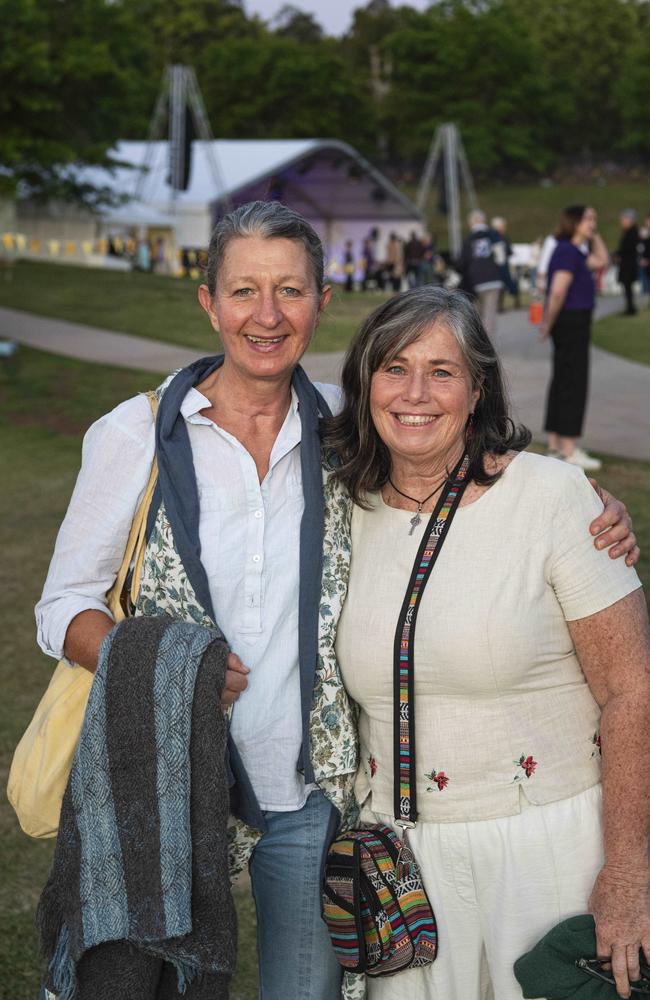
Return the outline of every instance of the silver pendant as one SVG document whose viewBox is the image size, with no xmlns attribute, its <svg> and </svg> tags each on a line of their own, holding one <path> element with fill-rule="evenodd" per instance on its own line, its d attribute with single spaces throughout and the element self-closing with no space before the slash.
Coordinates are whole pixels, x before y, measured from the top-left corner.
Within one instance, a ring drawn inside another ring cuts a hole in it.
<svg viewBox="0 0 650 1000">
<path fill-rule="evenodd" d="M 419 510 L 410 520 L 411 528 L 408 535 L 412 535 L 416 528 L 421 522 Z"/>
</svg>

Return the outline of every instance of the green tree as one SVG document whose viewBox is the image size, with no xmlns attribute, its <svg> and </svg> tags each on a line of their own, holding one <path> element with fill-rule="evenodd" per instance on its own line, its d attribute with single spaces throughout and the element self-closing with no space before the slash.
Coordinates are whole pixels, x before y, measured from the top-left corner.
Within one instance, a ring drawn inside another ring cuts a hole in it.
<svg viewBox="0 0 650 1000">
<path fill-rule="evenodd" d="M 528 36 L 525 23 L 504 3 L 472 3 L 448 0 L 411 19 L 411 24 L 392 32 L 382 43 L 383 58 L 391 65 L 391 86 L 383 107 L 384 124 L 391 137 L 391 157 L 416 165 L 424 159 L 436 125 L 450 120 L 459 125 L 473 170 L 482 173 L 545 169 L 550 159 L 541 140 L 547 136 L 547 98 L 538 70 L 539 52 Z"/>
<path fill-rule="evenodd" d="M 618 146 L 624 151 L 646 157 L 650 154 L 650 116 L 648 110 L 648 104 L 650 92 L 650 5 L 641 2 L 636 5 L 637 28 L 634 39 L 625 51 L 617 80 L 614 86 L 614 97 L 619 109 L 622 131 Z"/>
<path fill-rule="evenodd" d="M 341 55 L 335 40 L 327 39 L 307 45 L 260 29 L 258 35 L 212 41 L 203 53 L 200 65 L 196 69 L 215 134 L 222 137 L 275 138 L 335 137 L 366 145 L 373 143 L 372 109 L 365 106 L 353 73 Z"/>
<path fill-rule="evenodd" d="M 395 8 L 386 0 L 370 0 L 367 5 L 354 11 L 352 25 L 342 44 L 342 49 L 348 62 L 354 71 L 366 107 L 371 108 L 375 135 L 374 148 L 370 151 L 378 161 L 387 161 L 390 155 L 391 136 L 385 126 L 384 104 L 391 87 L 392 64 L 383 51 L 383 42 L 391 33 L 409 25 L 417 15 L 413 9 L 406 6 Z"/>
<path fill-rule="evenodd" d="M 230 37 L 257 35 L 262 27 L 261 21 L 246 16 L 241 0 L 149 0 L 123 0 L 139 23 L 146 26 L 149 47 L 156 53 L 156 63 L 160 75 L 167 65 L 175 63 L 197 66 L 202 63 L 205 51 L 215 39 L 226 39 Z"/>
<path fill-rule="evenodd" d="M 510 0 L 512 11 L 524 17 L 527 33 L 537 44 L 541 59 L 538 69 L 552 98 L 554 121 L 554 150 L 560 157 L 577 156 L 586 157 L 610 153 L 620 142 L 624 128 L 620 93 L 618 82 L 636 42 L 640 28 L 639 19 L 641 5 L 634 0 Z"/>
<path fill-rule="evenodd" d="M 148 68 L 148 51 L 122 3 L 103 0 L 0 0 L 0 17 L 3 28 L 0 38 L 0 163 L 28 187 L 34 197 L 58 197 L 93 202 L 103 194 L 77 181 L 69 165 L 106 164 L 108 148 L 130 128 L 145 129 L 151 98 L 142 84 Z"/>
<path fill-rule="evenodd" d="M 323 37 L 323 31 L 320 25 L 311 14 L 306 13 L 290 4 L 285 4 L 274 17 L 271 24 L 277 36 L 292 38 L 301 43 L 308 44 L 320 42 Z"/>
</svg>

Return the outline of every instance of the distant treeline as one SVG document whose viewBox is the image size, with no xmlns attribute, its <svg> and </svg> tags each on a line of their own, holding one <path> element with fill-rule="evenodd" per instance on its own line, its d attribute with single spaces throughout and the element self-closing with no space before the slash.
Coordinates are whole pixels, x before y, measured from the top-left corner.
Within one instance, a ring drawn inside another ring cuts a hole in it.
<svg viewBox="0 0 650 1000">
<path fill-rule="evenodd" d="M 314 18 L 287 5 L 269 25 L 246 14 L 245 3 L 222 0 L 0 0 L 0 164 L 33 186 L 64 197 L 80 195 L 59 168 L 67 162 L 100 162 L 116 138 L 145 138 L 165 65 L 175 61 L 194 66 L 215 135 L 221 138 L 334 137 L 349 141 L 381 166 L 418 176 L 436 124 L 453 120 L 460 127 L 473 171 L 481 177 L 541 175 L 566 162 L 612 160 L 643 162 L 650 152 L 650 4 L 644 0 L 442 0 L 422 12 L 376 0 L 356 9 L 350 31 L 343 39 L 327 38 Z"/>
</svg>

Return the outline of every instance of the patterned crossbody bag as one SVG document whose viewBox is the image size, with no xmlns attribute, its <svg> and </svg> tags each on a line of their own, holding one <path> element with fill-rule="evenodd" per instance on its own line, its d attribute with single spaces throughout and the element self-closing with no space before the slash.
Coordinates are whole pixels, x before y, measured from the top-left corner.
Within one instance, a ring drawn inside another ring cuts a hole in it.
<svg viewBox="0 0 650 1000">
<path fill-rule="evenodd" d="M 347 971 L 376 977 L 432 963 L 437 955 L 438 939 L 435 917 L 423 886 L 419 868 L 407 842 L 407 830 L 415 828 L 417 819 L 414 660 L 415 629 L 422 595 L 447 534 L 467 483 L 468 456 L 464 455 L 447 482 L 432 514 L 417 553 L 396 628 L 394 650 L 394 810 L 396 824 L 405 832 L 401 841 L 387 825 L 379 824 L 369 828 L 343 832 L 332 842 L 327 855 L 323 888 L 323 913 L 338 961 Z"/>
</svg>

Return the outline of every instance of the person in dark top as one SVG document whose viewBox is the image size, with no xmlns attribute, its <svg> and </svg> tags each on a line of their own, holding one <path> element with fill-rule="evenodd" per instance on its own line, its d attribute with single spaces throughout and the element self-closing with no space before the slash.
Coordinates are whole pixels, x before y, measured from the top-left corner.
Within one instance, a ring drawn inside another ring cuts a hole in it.
<svg viewBox="0 0 650 1000">
<path fill-rule="evenodd" d="M 410 288 L 422 286 L 423 282 L 422 266 L 424 254 L 424 248 L 422 240 L 415 231 L 411 231 L 409 239 L 404 246 L 404 256 L 407 281 Z"/>
<path fill-rule="evenodd" d="M 634 210 L 628 209 L 621 213 L 620 220 L 622 230 L 618 247 L 614 256 L 615 261 L 618 265 L 618 281 L 623 287 L 626 300 L 625 315 L 635 315 L 637 311 L 634 299 L 633 284 L 638 279 L 639 263 L 639 248 L 640 238 Z"/>
<path fill-rule="evenodd" d="M 470 233 L 463 242 L 460 255 L 455 265 L 461 276 L 461 289 L 474 296 L 477 301 L 477 307 L 486 330 L 491 339 L 495 337 L 499 294 L 503 286 L 503 282 L 499 264 L 505 260 L 505 244 L 501 235 L 487 225 L 485 213 L 479 210 L 473 210 L 468 217 Z"/>
<path fill-rule="evenodd" d="M 593 308 L 595 304 L 595 287 L 593 271 L 606 266 L 608 262 L 607 249 L 596 231 L 597 217 L 594 208 L 582 205 L 572 205 L 564 210 L 556 235 L 558 242 L 549 263 L 547 294 L 544 317 L 540 330 L 542 337 L 551 337 L 553 344 L 553 372 L 548 395 L 545 428 L 548 433 L 549 454 L 591 471 L 600 468 L 601 463 L 577 446 L 577 439 L 581 437 L 588 391 L 589 349 Z"/>
<path fill-rule="evenodd" d="M 354 289 L 354 280 L 355 264 L 354 260 L 353 243 L 351 239 L 345 241 L 343 271 L 345 276 L 344 289 L 347 292 L 352 292 Z"/>
<path fill-rule="evenodd" d="M 520 302 L 519 285 L 517 275 L 511 271 L 509 262 L 514 253 L 513 247 L 507 235 L 507 220 L 499 215 L 491 219 L 491 227 L 502 237 L 503 247 L 497 247 L 495 254 L 500 269 L 503 286 L 500 291 L 498 312 L 504 312 L 504 302 L 506 290 L 512 296 L 516 308 L 520 308 Z M 504 257 L 501 263 L 500 257 Z"/>
<path fill-rule="evenodd" d="M 640 267 L 640 275 L 644 294 L 650 294 L 650 213 L 645 215 L 644 225 L 640 233 L 640 250 L 641 254 Z"/>
</svg>

